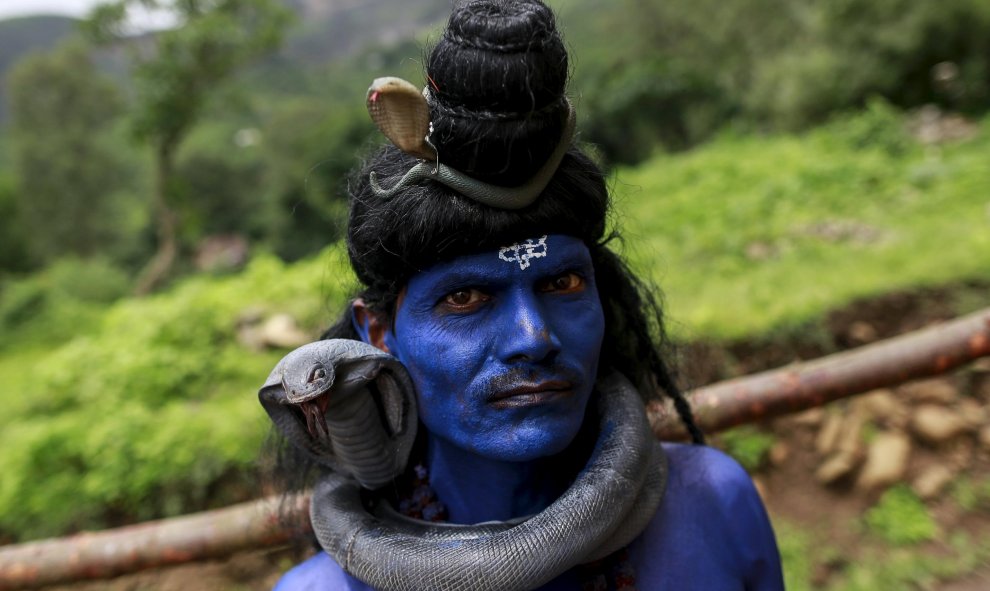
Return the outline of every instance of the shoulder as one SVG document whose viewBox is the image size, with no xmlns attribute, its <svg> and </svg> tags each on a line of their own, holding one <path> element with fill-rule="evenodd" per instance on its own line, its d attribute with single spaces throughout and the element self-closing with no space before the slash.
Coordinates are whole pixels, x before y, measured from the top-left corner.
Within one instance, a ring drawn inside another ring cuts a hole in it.
<svg viewBox="0 0 990 591">
<path fill-rule="evenodd" d="M 749 475 L 733 458 L 718 450 L 707 446 L 664 443 L 663 448 L 668 458 L 668 481 L 665 495 L 653 526 L 661 526 L 666 530 L 676 526 L 688 527 L 724 538 L 738 537 L 747 538 L 760 530 L 769 530 L 769 522 L 763 504 Z"/>
<path fill-rule="evenodd" d="M 689 494 L 695 501 L 703 500 L 707 503 L 714 502 L 718 505 L 730 503 L 743 498 L 759 501 L 755 488 L 749 475 L 736 460 L 719 450 L 703 445 L 694 445 L 671 443 L 664 443 L 662 446 L 668 458 L 669 477 L 667 491 L 682 501 L 687 501 Z"/>
<path fill-rule="evenodd" d="M 748 589 L 771 590 L 782 589 L 779 557 L 773 532 L 762 502 L 748 473 L 732 458 L 720 451 L 706 446 L 664 443 L 663 447 L 668 457 L 668 481 L 665 494 L 657 513 L 630 551 L 645 581 L 656 588 L 725 589 Z"/>
<path fill-rule="evenodd" d="M 325 552 L 320 552 L 294 567 L 285 574 L 275 586 L 274 591 L 338 591 L 342 590 L 355 591 L 367 591 L 371 588 L 351 577 Z"/>
</svg>

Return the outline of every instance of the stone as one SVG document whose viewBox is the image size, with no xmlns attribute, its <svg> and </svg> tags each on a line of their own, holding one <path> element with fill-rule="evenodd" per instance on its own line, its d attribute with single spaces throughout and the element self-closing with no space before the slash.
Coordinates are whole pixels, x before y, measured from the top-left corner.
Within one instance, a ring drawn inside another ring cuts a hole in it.
<svg viewBox="0 0 990 591">
<path fill-rule="evenodd" d="M 825 418 L 821 427 L 818 432 L 815 443 L 815 449 L 820 456 L 828 456 L 835 449 L 842 427 L 842 416 L 836 412 L 826 413 Z"/>
<path fill-rule="evenodd" d="M 768 504 L 768 489 L 766 484 L 762 477 L 758 476 L 754 476 L 752 479 L 755 488 L 757 492 L 764 504 Z"/>
<path fill-rule="evenodd" d="M 825 419 L 826 411 L 820 407 L 815 407 L 794 415 L 792 419 L 793 424 L 803 427 L 812 427 L 812 428 L 820 426 Z"/>
<path fill-rule="evenodd" d="M 907 397 L 913 402 L 917 404 L 926 403 L 949 405 L 955 402 L 958 397 L 958 390 L 953 384 L 944 379 L 929 379 L 917 381 L 903 385 L 899 389 L 901 394 Z"/>
<path fill-rule="evenodd" d="M 975 443 L 969 438 L 957 438 L 949 443 L 944 454 L 945 462 L 951 467 L 960 472 L 967 470 L 972 466 L 975 455 Z"/>
<path fill-rule="evenodd" d="M 853 344 L 859 345 L 866 344 L 873 342 L 878 338 L 877 332 L 873 325 L 867 322 L 861 321 L 856 321 L 851 324 L 848 329 L 848 335 Z"/>
<path fill-rule="evenodd" d="M 970 372 L 969 379 L 969 390 L 973 396 L 986 402 L 990 402 L 990 369 L 974 369 Z"/>
<path fill-rule="evenodd" d="M 888 486 L 902 480 L 906 473 L 911 451 L 911 440 L 906 434 L 896 431 L 878 433 L 869 446 L 866 460 L 857 482 L 857 487 L 866 490 L 872 490 Z"/>
<path fill-rule="evenodd" d="M 955 476 L 955 472 L 950 468 L 943 464 L 935 464 L 922 472 L 915 478 L 911 485 L 915 493 L 923 500 L 929 501 L 938 497 Z"/>
<path fill-rule="evenodd" d="M 784 465 L 790 456 L 790 448 L 786 442 L 782 441 L 778 441 L 772 445 L 768 453 L 768 458 L 771 465 L 777 467 Z"/>
<path fill-rule="evenodd" d="M 777 247 L 770 243 L 759 241 L 746 244 L 745 250 L 745 254 L 748 259 L 755 261 L 762 261 L 777 258 L 779 251 Z"/>
<path fill-rule="evenodd" d="M 249 244 L 247 238 L 241 235 L 233 234 L 208 236 L 199 242 L 194 259 L 194 264 L 199 271 L 210 272 L 238 270 L 243 267 L 249 259 Z"/>
<path fill-rule="evenodd" d="M 981 446 L 984 450 L 990 451 L 990 425 L 982 427 L 979 432 L 979 442 Z"/>
<path fill-rule="evenodd" d="M 851 406 L 847 414 L 844 416 L 836 444 L 836 450 L 840 453 L 856 457 L 862 456 L 863 450 L 863 428 L 867 422 L 867 418 L 864 412 L 855 406 Z"/>
<path fill-rule="evenodd" d="M 825 485 L 829 485 L 839 481 L 853 472 L 858 466 L 858 458 L 847 454 L 837 454 L 832 456 L 822 463 L 816 471 L 815 475 L 818 481 Z"/>
<path fill-rule="evenodd" d="M 914 411 L 910 423 L 912 432 L 921 440 L 936 446 L 947 442 L 970 430 L 969 424 L 956 412 L 948 408 L 931 404 L 918 406 Z"/>
<path fill-rule="evenodd" d="M 986 408 L 973 398 L 964 398 L 957 404 L 957 409 L 958 413 L 971 429 L 978 429 L 987 423 L 987 413 Z"/>
<path fill-rule="evenodd" d="M 299 328 L 294 318 L 288 314 L 276 314 L 267 319 L 259 328 L 261 341 L 266 346 L 278 348 L 296 348 L 313 340 Z"/>
<path fill-rule="evenodd" d="M 903 403 L 898 399 L 892 390 L 886 389 L 878 389 L 862 395 L 856 399 L 854 403 L 865 414 L 868 421 L 872 421 L 900 429 L 906 426 L 909 416 L 907 409 Z"/>
</svg>

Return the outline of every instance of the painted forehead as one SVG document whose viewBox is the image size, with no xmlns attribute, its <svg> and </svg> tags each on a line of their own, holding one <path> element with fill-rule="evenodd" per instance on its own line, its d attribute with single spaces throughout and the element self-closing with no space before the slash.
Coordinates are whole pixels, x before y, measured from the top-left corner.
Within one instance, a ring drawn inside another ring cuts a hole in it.
<svg viewBox="0 0 990 591">
<path fill-rule="evenodd" d="M 545 270 L 556 270 L 560 266 L 581 266 L 591 264 L 590 255 L 583 241 L 576 237 L 565 235 L 539 235 L 476 254 L 465 255 L 452 260 L 439 263 L 413 276 L 410 281 L 410 287 L 445 276 L 478 275 L 488 278 L 506 277 L 518 274 L 525 276 Z"/>
<path fill-rule="evenodd" d="M 502 247 L 498 250 L 498 256 L 500 260 L 510 263 L 518 263 L 520 270 L 524 270 L 530 267 L 530 262 L 534 259 L 543 258 L 548 256 L 547 235 L 544 235 L 537 239 L 532 238 L 506 246 Z"/>
</svg>

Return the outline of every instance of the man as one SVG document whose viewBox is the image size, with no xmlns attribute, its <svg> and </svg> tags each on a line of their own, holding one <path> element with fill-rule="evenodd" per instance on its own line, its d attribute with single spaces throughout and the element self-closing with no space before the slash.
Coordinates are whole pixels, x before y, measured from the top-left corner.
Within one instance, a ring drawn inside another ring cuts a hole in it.
<svg viewBox="0 0 990 591">
<path fill-rule="evenodd" d="M 325 336 L 360 340 L 396 357 L 409 373 L 421 428 L 404 474 L 373 492 L 362 491 L 341 475 L 325 474 L 314 496 L 312 515 L 323 552 L 287 573 L 278 589 L 782 589 L 779 559 L 767 516 L 746 473 L 728 457 L 705 446 L 665 360 L 662 315 L 657 301 L 605 244 L 609 198 L 601 170 L 572 144 L 574 113 L 566 96 L 567 56 L 550 10 L 539 1 L 475 0 L 458 4 L 427 65 L 427 90 L 402 94 L 402 82 L 384 81 L 369 91 L 369 109 L 394 143 L 370 159 L 352 182 L 347 252 L 364 289 L 344 318 Z M 672 400 L 697 445 L 655 444 L 650 437 L 641 401 L 659 390 Z M 417 132 L 401 136 L 423 112 L 429 119 L 427 142 Z M 476 526 L 462 528 L 428 524 L 429 519 Z"/>
</svg>

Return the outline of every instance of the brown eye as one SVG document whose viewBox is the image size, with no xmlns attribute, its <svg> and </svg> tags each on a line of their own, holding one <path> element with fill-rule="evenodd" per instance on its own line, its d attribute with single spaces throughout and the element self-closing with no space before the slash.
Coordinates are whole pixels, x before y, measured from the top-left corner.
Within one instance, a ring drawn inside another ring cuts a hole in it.
<svg viewBox="0 0 990 591">
<path fill-rule="evenodd" d="M 550 279 L 540 286 L 540 291 L 547 292 L 559 292 L 566 293 L 578 291 L 584 287 L 584 279 L 576 273 L 566 273 Z"/>
<path fill-rule="evenodd" d="M 476 289 L 460 289 L 452 292 L 446 295 L 441 303 L 447 308 L 456 311 L 468 311 L 480 305 L 489 299 L 489 296 Z"/>
</svg>

